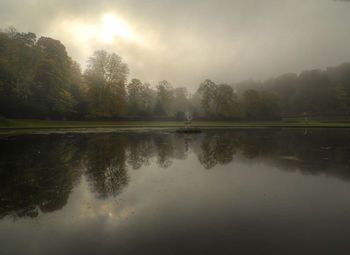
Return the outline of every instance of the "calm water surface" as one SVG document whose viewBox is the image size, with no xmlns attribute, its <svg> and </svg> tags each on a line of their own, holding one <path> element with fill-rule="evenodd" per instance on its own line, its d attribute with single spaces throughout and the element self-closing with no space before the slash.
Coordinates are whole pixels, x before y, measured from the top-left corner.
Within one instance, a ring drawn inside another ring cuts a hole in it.
<svg viewBox="0 0 350 255">
<path fill-rule="evenodd" d="M 182 135 L 167 131 L 153 131 L 100 134 L 72 134 L 26 135 L 0 139 L 0 254 L 155 254 L 350 254 L 350 130 L 333 129 L 325 130 L 267 130 L 208 131 L 198 135 Z"/>
</svg>

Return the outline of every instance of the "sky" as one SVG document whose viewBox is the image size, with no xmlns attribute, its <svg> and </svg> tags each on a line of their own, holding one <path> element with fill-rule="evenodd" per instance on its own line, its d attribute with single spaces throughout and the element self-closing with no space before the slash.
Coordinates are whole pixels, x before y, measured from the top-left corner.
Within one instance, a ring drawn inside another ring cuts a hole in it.
<svg viewBox="0 0 350 255">
<path fill-rule="evenodd" d="M 0 0 L 0 25 L 2 29 L 12 25 L 22 32 L 35 32 L 38 37 L 45 36 L 60 40 L 66 47 L 68 54 L 84 68 L 87 60 L 94 50 L 104 49 L 109 52 L 114 52 L 121 56 L 130 68 L 130 78 L 137 78 L 155 85 L 159 80 L 167 80 L 175 86 L 182 86 L 192 90 L 196 89 L 203 80 L 210 79 L 218 83 L 231 83 L 247 80 L 263 80 L 285 73 L 324 68 L 350 61 L 350 0 L 193 0 Z"/>
</svg>

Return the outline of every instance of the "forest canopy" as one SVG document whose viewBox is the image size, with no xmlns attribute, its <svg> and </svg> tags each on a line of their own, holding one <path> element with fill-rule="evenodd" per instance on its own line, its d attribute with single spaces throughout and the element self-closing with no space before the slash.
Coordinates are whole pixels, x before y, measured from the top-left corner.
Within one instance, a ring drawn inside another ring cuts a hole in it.
<svg viewBox="0 0 350 255">
<path fill-rule="evenodd" d="M 314 70 L 304 71 L 299 74 L 289 73 L 262 82 L 248 81 L 232 84 L 218 84 L 208 79 L 202 82 L 194 93 L 189 93 L 185 87 L 175 87 L 168 81 L 164 80 L 152 85 L 135 78 L 129 79 L 129 67 L 119 55 L 101 50 L 96 50 L 87 61 L 86 70 L 82 71 L 80 65 L 69 56 L 65 47 L 59 40 L 46 37 L 38 38 L 33 32 L 23 33 L 11 27 L 0 32 L 0 115 L 10 118 L 89 120 L 120 120 L 124 119 L 139 120 L 183 120 L 187 111 L 195 119 L 222 120 L 277 120 L 286 115 L 301 115 L 305 113 L 324 115 L 348 115 L 350 106 L 350 62 L 323 70 Z"/>
</svg>

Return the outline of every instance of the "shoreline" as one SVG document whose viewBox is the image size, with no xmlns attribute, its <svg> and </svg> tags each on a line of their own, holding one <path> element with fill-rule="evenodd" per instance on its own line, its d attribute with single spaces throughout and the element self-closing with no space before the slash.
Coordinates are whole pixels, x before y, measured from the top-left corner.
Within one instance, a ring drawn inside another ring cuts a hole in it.
<svg viewBox="0 0 350 255">
<path fill-rule="evenodd" d="M 13 123 L 7 127 L 0 123 L 0 137 L 30 134 L 53 134 L 57 133 L 64 134 L 75 133 L 73 134 L 84 133 L 102 133 L 125 132 L 163 131 L 175 132 L 180 128 L 184 128 L 185 124 L 182 122 L 159 122 L 155 121 L 143 122 L 89 122 L 91 123 L 72 121 L 49 121 L 27 120 L 6 120 Z M 191 126 L 202 131 L 225 130 L 270 129 L 350 129 L 350 123 L 345 123 L 337 122 L 333 123 L 311 122 L 307 124 L 299 122 L 271 121 L 260 122 L 256 121 L 248 122 L 247 121 L 243 122 L 206 122 L 193 122 Z"/>
<path fill-rule="evenodd" d="M 90 129 L 95 128 L 111 128 L 115 129 L 126 128 L 184 128 L 186 124 L 182 121 L 65 121 L 43 120 L 4 119 L 0 119 L 0 130 L 11 130 L 34 129 L 68 129 L 86 128 Z M 287 120 L 275 121 L 193 121 L 191 127 L 198 128 L 350 128 L 350 121 L 335 120 L 311 121 L 308 124 L 302 121 L 294 120 L 293 121 L 286 119 Z"/>
</svg>

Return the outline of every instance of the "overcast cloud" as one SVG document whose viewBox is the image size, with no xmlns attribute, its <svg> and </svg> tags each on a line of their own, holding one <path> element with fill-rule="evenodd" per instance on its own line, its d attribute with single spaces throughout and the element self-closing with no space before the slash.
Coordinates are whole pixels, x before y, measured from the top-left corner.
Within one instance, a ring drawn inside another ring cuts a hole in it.
<svg viewBox="0 0 350 255">
<path fill-rule="evenodd" d="M 131 71 L 131 78 L 135 77 L 153 83 L 165 79 L 177 86 L 185 86 L 192 90 L 203 80 L 209 78 L 217 82 L 235 82 L 248 79 L 261 80 L 287 72 L 299 72 L 305 69 L 322 68 L 350 61 L 350 5 L 349 1 L 315 0 L 195 0 L 86 0 L 82 1 L 62 0 L 0 0 L 0 23 L 3 29 L 11 25 L 24 32 L 34 32 L 39 36 L 49 36 L 59 40 L 66 46 L 68 53 L 84 67 L 87 59 L 95 49 L 101 49 L 116 52 L 128 63 Z M 104 28 L 102 19 L 108 14 L 128 28 L 127 36 L 117 33 L 112 37 L 105 30 L 105 36 L 100 36 Z"/>
</svg>

